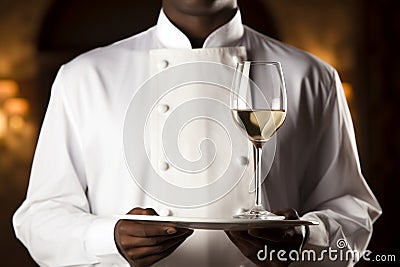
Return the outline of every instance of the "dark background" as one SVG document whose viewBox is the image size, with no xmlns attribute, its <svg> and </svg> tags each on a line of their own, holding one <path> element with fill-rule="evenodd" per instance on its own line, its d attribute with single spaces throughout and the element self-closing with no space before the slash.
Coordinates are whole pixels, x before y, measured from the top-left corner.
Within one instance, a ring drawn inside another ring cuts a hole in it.
<svg viewBox="0 0 400 267">
<path fill-rule="evenodd" d="M 396 0 L 376 1 L 348 0 L 307 0 L 289 1 L 258 0 L 254 1 L 239 1 L 244 22 L 261 32 L 315 54 L 337 68 L 342 79 L 346 84 L 346 94 L 354 121 L 362 169 L 367 181 L 381 204 L 384 214 L 378 219 L 369 248 L 374 254 L 396 254 L 397 266 L 400 261 L 399 229 L 400 221 L 398 213 L 400 168 L 400 136 L 397 106 L 400 102 L 400 66 L 399 62 L 400 32 L 400 9 Z M 156 23 L 161 1 L 104 0 L 90 1 L 66 0 L 34 0 L 18 1 L 0 0 L 0 79 L 14 79 L 19 85 L 18 97 L 26 98 L 30 106 L 29 113 L 24 115 L 26 123 L 23 133 L 9 131 L 6 136 L 0 136 L 0 256 L 2 266 L 35 266 L 27 251 L 15 238 L 11 224 L 11 216 L 24 198 L 28 181 L 31 162 L 39 128 L 47 105 L 52 81 L 59 66 L 80 53 L 131 36 Z M 379 266 L 396 265 L 396 263 L 360 262 L 357 266 Z M 0 111 L 5 101 L 0 95 Z"/>
</svg>

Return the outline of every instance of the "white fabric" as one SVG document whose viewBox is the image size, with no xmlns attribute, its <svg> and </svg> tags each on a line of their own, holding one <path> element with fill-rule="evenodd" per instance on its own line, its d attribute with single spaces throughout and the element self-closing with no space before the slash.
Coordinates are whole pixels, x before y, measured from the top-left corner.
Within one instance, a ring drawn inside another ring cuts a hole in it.
<svg viewBox="0 0 400 267">
<path fill-rule="evenodd" d="M 114 214 L 124 214 L 134 207 L 152 207 L 162 214 L 207 216 L 207 206 L 196 209 L 184 209 L 169 207 L 145 195 L 132 179 L 124 161 L 122 137 L 125 112 L 134 93 L 147 78 L 158 69 L 191 60 L 210 60 L 233 65 L 238 58 L 265 61 L 281 61 L 284 72 L 288 94 L 288 111 L 286 121 L 278 133 L 275 159 L 267 180 L 263 185 L 272 210 L 288 207 L 297 209 L 304 219 L 318 220 L 321 225 L 310 227 L 310 235 L 306 247 L 322 249 L 330 246 L 335 249 L 338 238 L 345 238 L 352 249 L 364 250 L 372 233 L 372 224 L 382 211 L 366 183 L 361 173 L 351 118 L 337 73 L 333 68 L 308 54 L 260 34 L 242 25 L 239 11 L 231 21 L 210 35 L 204 43 L 204 49 L 191 49 L 189 40 L 161 13 L 157 25 L 142 33 L 104 48 L 96 49 L 75 59 L 61 68 L 52 88 L 51 98 L 36 150 L 26 199 L 14 215 L 13 222 L 17 237 L 27 246 L 33 258 L 42 266 L 126 266 L 126 262 L 118 253 L 113 240 L 113 230 L 116 220 L 107 216 Z M 223 232 L 197 231 L 169 257 L 159 262 L 159 266 L 243 266 L 251 264 L 227 238 Z M 235 201 L 238 192 L 246 192 L 248 184 L 243 184 L 209 208 L 224 215 L 248 205 L 245 199 L 239 198 Z"/>
</svg>

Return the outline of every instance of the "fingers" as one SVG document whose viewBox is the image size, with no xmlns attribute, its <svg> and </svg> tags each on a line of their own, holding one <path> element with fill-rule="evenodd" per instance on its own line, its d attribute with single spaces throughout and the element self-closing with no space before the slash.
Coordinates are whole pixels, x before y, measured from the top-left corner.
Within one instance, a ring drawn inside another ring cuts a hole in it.
<svg viewBox="0 0 400 267">
<path fill-rule="evenodd" d="M 226 233 L 231 240 L 231 241 L 242 242 L 240 243 L 245 243 L 253 247 L 263 247 L 265 244 L 265 240 L 258 238 L 249 234 L 248 231 L 226 231 Z"/>
<path fill-rule="evenodd" d="M 230 240 L 238 247 L 242 254 L 256 264 L 257 266 L 261 264 L 267 266 L 286 266 L 289 262 L 280 262 L 279 259 L 274 256 L 272 256 L 270 260 L 265 262 L 260 262 L 258 255 L 259 251 L 263 249 L 266 245 L 269 250 L 280 251 L 282 250 L 288 252 L 292 250 L 297 250 L 297 245 L 291 240 L 279 241 L 279 242 L 272 240 L 268 238 L 260 238 L 249 234 L 250 230 L 248 231 L 227 231 L 226 233 Z"/>
<path fill-rule="evenodd" d="M 138 267 L 145 266 L 150 266 L 164 258 L 168 256 L 175 250 L 179 247 L 180 244 L 176 244 L 161 253 L 157 254 L 153 254 L 146 257 L 145 257 L 135 260 L 134 266 Z"/>
<path fill-rule="evenodd" d="M 185 239 L 193 233 L 194 230 L 177 228 L 165 226 L 147 224 L 143 224 L 139 222 L 130 220 L 121 220 L 117 222 L 114 233 L 115 241 L 120 252 L 133 266 L 148 266 L 158 261 L 172 253 Z M 142 215 L 157 216 L 158 214 L 152 209 L 133 208 L 128 214 Z"/>
<path fill-rule="evenodd" d="M 286 230 L 277 228 L 269 228 L 265 229 L 249 229 L 248 231 L 249 235 L 254 237 L 268 240 L 276 242 L 280 242 L 284 240 L 286 235 Z"/>
<path fill-rule="evenodd" d="M 130 236 L 141 237 L 147 237 L 160 236 L 169 235 L 177 233 L 177 229 L 172 227 L 154 225 L 138 223 L 138 222 L 126 220 L 121 220 L 119 223 L 118 227 L 119 232 Z"/>
<path fill-rule="evenodd" d="M 285 208 L 287 209 L 283 209 L 272 212 L 277 215 L 285 216 L 285 219 L 288 220 L 294 220 L 299 219 L 299 218 L 298 214 L 296 210 L 291 208 Z"/>
<path fill-rule="evenodd" d="M 139 237 L 128 235 L 122 235 L 120 239 L 120 244 L 125 248 L 146 247 L 151 246 L 155 246 L 168 240 L 178 238 L 176 237 L 185 236 L 190 236 L 193 232 L 192 230 L 184 229 L 178 229 L 181 231 L 179 231 L 175 234 L 151 237 L 152 238 L 146 237 Z"/>
<path fill-rule="evenodd" d="M 248 233 L 252 236 L 276 242 L 289 242 L 302 230 L 298 227 L 290 227 L 286 228 L 278 228 L 256 229 L 249 229 Z M 279 215 L 285 216 L 285 219 L 290 220 L 294 220 L 299 219 L 298 213 L 295 209 L 289 208 L 278 210 L 273 212 L 274 214 Z"/>
<path fill-rule="evenodd" d="M 284 243 L 292 243 L 292 241 L 298 241 L 298 237 L 297 236 L 300 232 L 301 234 L 301 227 L 303 226 L 299 226 L 295 227 L 285 228 L 277 229 L 279 228 L 257 229 L 250 229 L 248 232 L 251 236 L 271 241 L 275 242 Z"/>
<path fill-rule="evenodd" d="M 142 209 L 144 208 L 137 208 L 139 207 L 135 208 L 128 212 L 128 214 L 137 215 L 158 215 L 154 209 L 150 208 Z"/>
<path fill-rule="evenodd" d="M 134 247 L 130 249 L 126 249 L 126 253 L 129 257 L 130 258 L 136 261 L 136 260 L 149 256 L 156 254 L 161 254 L 166 251 L 172 247 L 178 246 L 191 234 L 185 234 L 165 241 L 160 243 L 157 243 L 157 241 L 149 242 L 154 244 L 155 245 L 147 246 L 140 246 Z"/>
<path fill-rule="evenodd" d="M 270 249 L 277 251 L 283 250 L 286 251 L 296 250 L 300 248 L 305 236 L 301 234 L 301 229 L 305 226 L 295 226 L 297 227 L 278 228 L 252 229 L 245 231 L 225 231 L 230 240 L 239 248 L 243 255 L 248 258 L 257 265 L 264 264 L 267 266 L 287 266 L 290 262 L 280 262 L 278 257 L 266 262 L 260 262 L 257 257 L 257 253 L 266 246 Z M 299 217 L 295 209 L 285 209 L 273 212 L 278 215 L 283 215 L 287 219 L 291 220 L 298 219 Z"/>
<path fill-rule="evenodd" d="M 118 222 L 118 229 L 120 233 L 132 236 L 141 237 L 159 236 L 166 235 L 175 234 L 178 230 L 172 227 L 143 224 L 135 221 L 126 220 L 122 220 Z M 128 214 L 139 215 L 145 215 L 154 216 L 158 215 L 154 209 L 149 208 L 145 209 L 141 208 L 135 208 L 128 212 Z"/>
<path fill-rule="evenodd" d="M 253 262 L 257 265 L 260 263 L 257 258 L 257 252 L 264 247 L 266 243 L 265 240 L 258 239 L 249 235 L 246 231 L 225 231 L 228 237 L 235 245 L 240 250 L 242 254 Z"/>
</svg>

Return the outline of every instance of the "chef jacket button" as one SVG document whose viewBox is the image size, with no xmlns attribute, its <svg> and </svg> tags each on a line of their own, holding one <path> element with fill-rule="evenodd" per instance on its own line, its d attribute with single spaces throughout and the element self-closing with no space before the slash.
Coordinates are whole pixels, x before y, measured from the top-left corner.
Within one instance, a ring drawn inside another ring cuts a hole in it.
<svg viewBox="0 0 400 267">
<path fill-rule="evenodd" d="M 236 64 L 243 61 L 243 57 L 235 55 L 235 56 L 232 57 L 234 64 Z"/>
<path fill-rule="evenodd" d="M 159 215 L 162 216 L 170 216 L 172 214 L 170 209 L 166 208 L 160 208 L 159 211 Z"/>
<path fill-rule="evenodd" d="M 158 166 L 160 170 L 165 171 L 169 169 L 169 164 L 167 162 L 163 161 L 161 161 L 160 163 L 159 161 L 159 166 Z"/>
<path fill-rule="evenodd" d="M 160 113 L 165 113 L 169 110 L 169 106 L 165 104 L 159 104 L 157 108 Z"/>
<path fill-rule="evenodd" d="M 249 163 L 249 159 L 247 157 L 243 156 L 241 156 L 240 158 L 239 156 L 239 161 L 240 165 L 244 166 L 248 164 Z"/>
<path fill-rule="evenodd" d="M 164 60 L 160 61 L 157 65 L 157 66 L 160 70 L 164 69 L 168 67 L 169 63 L 167 60 Z"/>
</svg>

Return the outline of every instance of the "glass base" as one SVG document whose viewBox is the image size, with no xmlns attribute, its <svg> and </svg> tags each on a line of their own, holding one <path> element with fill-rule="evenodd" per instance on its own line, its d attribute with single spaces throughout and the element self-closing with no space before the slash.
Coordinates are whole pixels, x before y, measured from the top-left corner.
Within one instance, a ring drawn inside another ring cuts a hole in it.
<svg viewBox="0 0 400 267">
<path fill-rule="evenodd" d="M 255 207 L 250 210 L 237 215 L 234 215 L 233 218 L 247 219 L 251 219 L 270 220 L 284 220 L 285 218 L 285 216 L 276 215 L 266 210 L 262 207 Z"/>
</svg>

